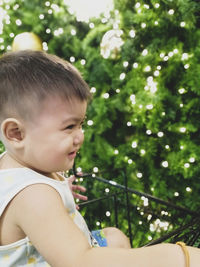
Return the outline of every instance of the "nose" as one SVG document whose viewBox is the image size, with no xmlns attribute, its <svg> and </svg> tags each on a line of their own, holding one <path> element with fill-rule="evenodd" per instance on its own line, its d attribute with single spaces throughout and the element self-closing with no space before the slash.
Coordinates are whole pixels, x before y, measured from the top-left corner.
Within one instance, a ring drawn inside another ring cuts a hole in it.
<svg viewBox="0 0 200 267">
<path fill-rule="evenodd" d="M 73 141 L 74 145 L 81 145 L 83 143 L 84 139 L 84 134 L 82 129 L 77 129 L 74 134 L 74 138 Z"/>
</svg>

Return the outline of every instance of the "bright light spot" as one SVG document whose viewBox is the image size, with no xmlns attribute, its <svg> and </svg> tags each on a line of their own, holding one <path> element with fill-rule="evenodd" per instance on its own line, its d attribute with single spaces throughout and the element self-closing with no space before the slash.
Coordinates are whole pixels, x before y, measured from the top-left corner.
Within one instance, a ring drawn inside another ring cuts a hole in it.
<svg viewBox="0 0 200 267">
<path fill-rule="evenodd" d="M 93 121 L 92 120 L 88 120 L 87 124 L 90 126 L 92 126 L 93 125 Z"/>
<path fill-rule="evenodd" d="M 163 167 L 167 168 L 168 166 L 168 162 L 167 161 L 163 161 L 162 164 Z"/>
<path fill-rule="evenodd" d="M 136 63 L 133 63 L 133 68 L 138 68 L 138 63 L 134 62 Z"/>
<path fill-rule="evenodd" d="M 155 8 L 159 8 L 160 6 L 159 2 L 158 4 L 157 2 L 155 5 Z"/>
<path fill-rule="evenodd" d="M 58 28 L 58 29 L 54 31 L 54 35 L 57 36 L 58 36 L 62 34 L 63 34 L 64 30 L 63 32 L 63 28 Z"/>
<path fill-rule="evenodd" d="M 157 136 L 158 134 L 158 137 L 163 137 L 164 135 L 164 133 L 162 132 L 158 132 Z"/>
<path fill-rule="evenodd" d="M 189 192 L 193 191 L 192 190 L 190 187 L 186 187 L 186 191 Z"/>
<path fill-rule="evenodd" d="M 157 69 L 154 73 L 154 76 L 157 76 L 155 77 L 159 76 L 160 73 Z"/>
<path fill-rule="evenodd" d="M 157 25 L 158 25 L 158 21 L 155 21 L 154 24 Z"/>
<path fill-rule="evenodd" d="M 120 80 L 124 80 L 126 76 L 126 74 L 125 73 L 121 73 L 119 78 Z"/>
<path fill-rule="evenodd" d="M 133 124 L 130 122 L 131 121 L 127 122 L 127 126 L 129 127 Z"/>
<path fill-rule="evenodd" d="M 178 194 L 180 193 L 176 192 L 175 191 L 174 196 L 178 197 L 180 195 Z"/>
<path fill-rule="evenodd" d="M 138 224 L 141 225 L 142 225 L 143 222 L 141 221 L 140 220 Z"/>
<path fill-rule="evenodd" d="M 51 7 L 55 12 L 59 12 L 60 9 L 58 5 L 56 4 L 52 4 Z"/>
<path fill-rule="evenodd" d="M 91 87 L 90 91 L 91 93 L 95 93 L 96 92 L 96 88 L 95 87 Z"/>
<path fill-rule="evenodd" d="M 133 141 L 131 146 L 133 147 L 131 148 L 136 148 L 137 146 L 137 142 L 135 141 Z"/>
<path fill-rule="evenodd" d="M 157 67 L 157 70 L 161 70 L 161 66 L 159 64 Z"/>
<path fill-rule="evenodd" d="M 107 193 L 109 193 L 110 189 L 109 191 L 109 188 L 106 188 L 105 191 Z"/>
<path fill-rule="evenodd" d="M 165 54 L 163 53 L 161 53 L 160 56 L 160 58 L 164 58 Z"/>
<path fill-rule="evenodd" d="M 169 15 L 173 15 L 174 14 L 174 10 L 172 9 L 171 9 L 168 11 Z"/>
<path fill-rule="evenodd" d="M 71 61 L 69 62 L 73 62 L 71 63 L 75 62 L 75 57 L 71 56 L 69 60 Z"/>
<path fill-rule="evenodd" d="M 150 66 L 146 66 L 144 69 L 145 72 L 147 72 L 151 71 L 151 67 Z"/>
<path fill-rule="evenodd" d="M 139 8 L 141 5 L 138 1 L 135 5 L 135 8 Z"/>
<path fill-rule="evenodd" d="M 92 30 L 95 26 L 94 23 L 89 23 L 89 26 Z"/>
<path fill-rule="evenodd" d="M 116 93 L 120 93 L 120 89 L 116 89 Z"/>
<path fill-rule="evenodd" d="M 75 36 L 76 34 L 76 30 L 74 29 L 71 30 L 71 35 Z"/>
<path fill-rule="evenodd" d="M 136 174 L 137 178 L 142 178 L 143 174 L 139 172 Z"/>
<path fill-rule="evenodd" d="M 77 169 L 77 172 L 81 172 L 82 170 L 81 166 L 80 168 L 79 166 Z"/>
<path fill-rule="evenodd" d="M 182 102 L 180 105 L 181 109 L 183 106 Z"/>
<path fill-rule="evenodd" d="M 184 94 L 186 91 L 184 88 L 180 88 L 178 91 L 180 94 Z"/>
<path fill-rule="evenodd" d="M 141 149 L 140 152 L 143 156 L 146 152 L 144 149 Z"/>
<path fill-rule="evenodd" d="M 48 12 L 48 14 L 52 14 L 53 13 L 52 9 L 49 9 Z"/>
<path fill-rule="evenodd" d="M 106 215 L 108 218 L 111 214 L 109 211 L 106 211 Z"/>
<path fill-rule="evenodd" d="M 168 149 L 170 148 L 169 145 L 165 145 L 165 148 Z"/>
<path fill-rule="evenodd" d="M 178 53 L 178 49 L 174 49 L 173 51 L 176 55 Z"/>
<path fill-rule="evenodd" d="M 134 30 L 130 30 L 129 34 L 131 38 L 134 38 L 135 36 L 136 35 Z"/>
<path fill-rule="evenodd" d="M 103 93 L 103 98 L 108 99 L 109 97 L 109 93 L 105 93 L 104 95 Z"/>
<path fill-rule="evenodd" d="M 190 166 L 190 164 L 189 163 L 185 163 L 184 166 L 185 168 L 189 168 Z"/>
<path fill-rule="evenodd" d="M 152 239 L 152 237 L 150 236 L 148 236 L 148 240 L 151 241 Z"/>
<path fill-rule="evenodd" d="M 180 25 L 181 27 L 185 27 L 186 23 L 185 22 L 181 22 Z"/>
<path fill-rule="evenodd" d="M 145 4 L 144 3 L 144 7 L 147 9 L 149 9 L 149 5 Z"/>
<path fill-rule="evenodd" d="M 20 26 L 21 24 L 22 26 L 22 23 L 20 19 L 17 19 L 16 21 L 16 25 Z"/>
<path fill-rule="evenodd" d="M 123 65 L 125 68 L 128 67 L 129 64 L 128 61 L 124 61 L 126 62 L 123 62 Z"/>
<path fill-rule="evenodd" d="M 187 60 L 189 57 L 188 53 L 183 53 L 181 59 L 182 60 Z"/>
<path fill-rule="evenodd" d="M 148 50 L 146 49 L 145 48 L 142 52 L 142 55 L 145 56 L 148 54 Z"/>
<path fill-rule="evenodd" d="M 146 133 L 147 135 L 151 135 L 152 133 L 152 131 L 151 130 L 147 130 Z"/>
<path fill-rule="evenodd" d="M 52 32 L 51 31 L 48 27 L 46 30 L 47 35 L 48 34 Z"/>
<path fill-rule="evenodd" d="M 50 6 L 50 2 L 48 1 L 46 1 L 45 4 L 47 7 Z"/>
<path fill-rule="evenodd" d="M 141 26 L 142 28 L 146 28 L 146 23 L 142 23 Z"/>
<path fill-rule="evenodd" d="M 128 164 L 132 164 L 133 160 L 131 159 L 129 159 L 128 162 Z"/>
<path fill-rule="evenodd" d="M 190 163 L 194 163 L 195 162 L 195 158 L 193 157 L 192 156 L 189 160 Z"/>
<path fill-rule="evenodd" d="M 149 110 L 153 109 L 153 104 L 148 104 L 150 105 L 146 105 L 146 108 Z"/>
<path fill-rule="evenodd" d="M 116 148 L 114 151 L 115 156 L 116 155 L 120 153 L 119 152 Z"/>
<path fill-rule="evenodd" d="M 95 17 L 97 18 L 98 17 L 103 13 L 109 13 L 112 9 L 113 11 L 113 0 L 96 1 L 92 0 L 84 0 L 84 5 L 82 0 L 64 0 L 65 5 L 69 6 L 72 11 L 76 14 L 77 20 L 81 21 L 85 21 L 88 22 L 90 18 Z"/>
<path fill-rule="evenodd" d="M 130 99 L 133 105 L 134 104 L 136 103 L 135 95 L 133 93 L 130 97 Z"/>
<path fill-rule="evenodd" d="M 44 14 L 40 14 L 39 17 L 41 20 L 44 19 Z"/>
<path fill-rule="evenodd" d="M 86 64 L 86 60 L 85 59 L 81 59 L 80 63 L 81 61 L 81 65 L 85 65 Z"/>
<path fill-rule="evenodd" d="M 168 61 L 169 57 L 167 56 L 165 56 L 164 59 L 164 61 Z"/>
<path fill-rule="evenodd" d="M 182 133 L 185 133 L 186 132 L 186 128 L 184 127 L 182 127 L 178 130 Z"/>
<path fill-rule="evenodd" d="M 184 148 L 183 144 L 182 146 L 181 144 L 180 149 L 183 150 Z"/>
<path fill-rule="evenodd" d="M 98 220 L 96 223 L 97 226 L 100 226 L 100 222 Z"/>
<path fill-rule="evenodd" d="M 191 66 L 189 64 L 185 64 L 184 67 L 186 69 L 187 69 Z"/>
<path fill-rule="evenodd" d="M 93 172 L 97 173 L 99 171 L 98 168 L 99 167 L 94 167 L 93 170 Z"/>
<path fill-rule="evenodd" d="M 48 44 L 45 42 L 42 43 L 43 49 L 44 51 L 48 51 Z"/>
</svg>

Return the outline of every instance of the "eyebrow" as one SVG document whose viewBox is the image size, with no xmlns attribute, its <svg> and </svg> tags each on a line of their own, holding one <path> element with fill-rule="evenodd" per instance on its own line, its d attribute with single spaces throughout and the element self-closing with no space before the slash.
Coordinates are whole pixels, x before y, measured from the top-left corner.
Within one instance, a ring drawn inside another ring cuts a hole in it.
<svg viewBox="0 0 200 267">
<path fill-rule="evenodd" d="M 72 121 L 78 122 L 83 121 L 86 119 L 86 116 L 82 117 L 73 117 L 63 120 L 61 124 L 62 124 L 62 125 Z"/>
</svg>

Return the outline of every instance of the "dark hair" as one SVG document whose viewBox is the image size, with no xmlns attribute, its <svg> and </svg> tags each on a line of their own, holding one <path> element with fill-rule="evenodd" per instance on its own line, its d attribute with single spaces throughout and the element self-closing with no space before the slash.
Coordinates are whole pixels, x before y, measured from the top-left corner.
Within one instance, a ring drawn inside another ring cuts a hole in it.
<svg viewBox="0 0 200 267">
<path fill-rule="evenodd" d="M 33 109 L 28 106 L 40 103 L 48 97 L 51 96 L 59 96 L 69 100 L 76 98 L 83 101 L 90 99 L 90 91 L 88 86 L 81 76 L 77 69 L 68 62 L 54 55 L 52 55 L 39 51 L 23 50 L 25 51 L 12 52 L 4 54 L 0 59 L 0 120 L 12 115 L 18 115 L 25 119 L 27 115 L 30 116 L 29 111 Z"/>
</svg>

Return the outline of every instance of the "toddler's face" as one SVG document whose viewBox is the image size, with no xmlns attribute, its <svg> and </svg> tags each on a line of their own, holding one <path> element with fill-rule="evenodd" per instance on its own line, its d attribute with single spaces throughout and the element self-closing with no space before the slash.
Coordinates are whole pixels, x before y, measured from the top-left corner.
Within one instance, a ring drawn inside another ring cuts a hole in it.
<svg viewBox="0 0 200 267">
<path fill-rule="evenodd" d="M 43 173 L 48 174 L 59 171 L 65 171 L 72 168 L 77 151 L 79 150 L 83 142 L 84 138 L 82 130 L 82 125 L 84 121 L 87 105 L 87 101 L 81 101 L 75 98 L 69 101 L 53 97 L 44 102 L 42 110 L 37 119 L 33 122 L 28 123 L 25 136 L 25 148 L 24 161 L 28 167 Z"/>
</svg>

